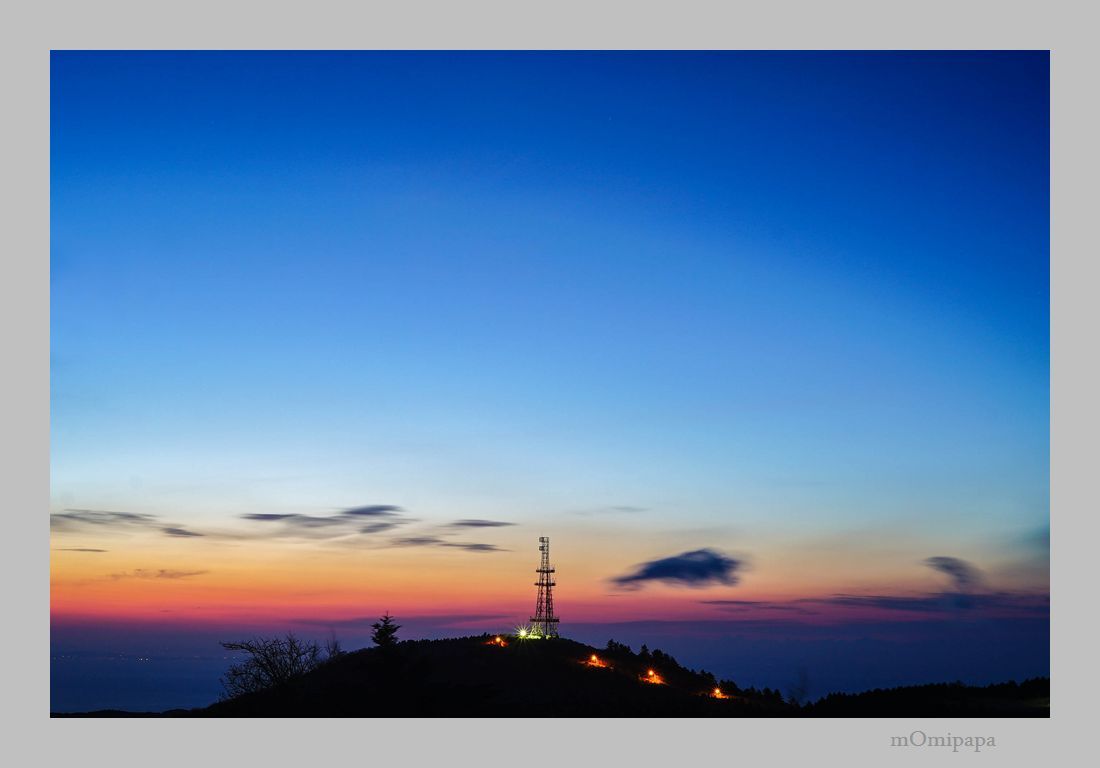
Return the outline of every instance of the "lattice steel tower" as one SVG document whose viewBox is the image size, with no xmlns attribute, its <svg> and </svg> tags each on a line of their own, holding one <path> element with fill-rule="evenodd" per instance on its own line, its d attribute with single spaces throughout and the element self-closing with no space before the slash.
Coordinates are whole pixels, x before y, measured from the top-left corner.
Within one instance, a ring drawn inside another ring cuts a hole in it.
<svg viewBox="0 0 1100 768">
<path fill-rule="evenodd" d="M 549 556 L 549 537 L 539 537 L 539 550 L 541 554 L 540 565 L 536 572 L 540 575 L 537 584 L 538 592 L 535 615 L 531 620 L 534 629 L 541 637 L 550 638 L 558 637 L 558 630 L 559 618 L 554 615 L 553 594 L 552 588 L 556 585 L 553 576 L 555 569 L 550 565 Z"/>
</svg>

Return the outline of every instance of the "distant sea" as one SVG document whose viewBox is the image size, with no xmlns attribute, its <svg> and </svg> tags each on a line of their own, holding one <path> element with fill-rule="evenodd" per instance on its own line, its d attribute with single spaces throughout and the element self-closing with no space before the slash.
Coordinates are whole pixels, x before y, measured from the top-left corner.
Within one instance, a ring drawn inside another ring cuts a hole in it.
<svg viewBox="0 0 1100 768">
<path fill-rule="evenodd" d="M 610 638 L 638 649 L 643 643 L 671 654 L 686 668 L 711 671 L 721 679 L 733 679 L 738 685 L 775 688 L 783 692 L 804 681 L 811 699 L 834 691 L 855 692 L 878 687 L 959 681 L 977 685 L 1049 675 L 1049 622 L 1047 618 L 964 619 L 924 620 L 813 625 L 779 621 L 643 621 L 611 624 L 563 622 L 563 635 L 602 648 Z M 51 629 L 51 712 L 68 712 L 113 709 L 152 711 L 205 706 L 217 700 L 221 689 L 219 677 L 233 660 L 218 642 L 289 630 L 321 641 L 334 632 L 347 651 L 369 646 L 369 626 L 363 621 L 322 628 L 316 625 L 238 629 L 142 624 L 55 624 Z M 510 621 L 477 629 L 455 627 L 453 617 L 444 625 L 425 618 L 405 620 L 403 638 L 458 636 L 511 629 Z"/>
</svg>

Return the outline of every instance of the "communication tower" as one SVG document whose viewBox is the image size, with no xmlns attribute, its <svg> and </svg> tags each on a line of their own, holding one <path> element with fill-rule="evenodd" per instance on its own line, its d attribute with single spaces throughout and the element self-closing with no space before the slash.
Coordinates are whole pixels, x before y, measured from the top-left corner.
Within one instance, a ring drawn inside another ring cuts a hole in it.
<svg viewBox="0 0 1100 768">
<path fill-rule="evenodd" d="M 550 565 L 549 554 L 549 537 L 544 536 L 539 538 L 540 565 L 536 572 L 540 575 L 537 583 L 538 591 L 535 615 L 531 619 L 534 631 L 544 638 L 554 638 L 558 637 L 559 618 L 554 615 L 553 593 L 555 569 Z"/>
</svg>

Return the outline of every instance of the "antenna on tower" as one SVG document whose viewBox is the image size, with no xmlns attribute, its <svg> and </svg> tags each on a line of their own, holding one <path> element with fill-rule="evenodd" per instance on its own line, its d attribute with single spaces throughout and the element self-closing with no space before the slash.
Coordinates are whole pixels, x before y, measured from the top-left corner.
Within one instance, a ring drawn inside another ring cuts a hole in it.
<svg viewBox="0 0 1100 768">
<path fill-rule="evenodd" d="M 537 570 L 540 579 L 536 583 L 538 592 L 535 615 L 531 620 L 535 632 L 540 636 L 546 638 L 558 638 L 558 628 L 559 618 L 554 615 L 553 596 L 553 587 L 555 583 L 553 576 L 555 569 L 550 565 L 549 554 L 549 537 L 539 537 L 540 566 Z"/>
</svg>

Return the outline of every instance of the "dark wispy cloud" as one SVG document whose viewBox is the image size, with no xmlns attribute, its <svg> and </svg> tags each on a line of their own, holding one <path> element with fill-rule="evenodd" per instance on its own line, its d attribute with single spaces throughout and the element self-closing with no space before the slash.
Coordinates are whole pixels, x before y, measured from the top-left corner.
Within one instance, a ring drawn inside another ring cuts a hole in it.
<svg viewBox="0 0 1100 768">
<path fill-rule="evenodd" d="M 507 551 L 492 544 L 457 542 L 448 541 L 437 536 L 419 536 L 402 537 L 391 540 L 390 545 L 398 547 L 431 547 L 435 546 L 461 549 L 472 552 L 496 552 Z"/>
<path fill-rule="evenodd" d="M 1049 611 L 1049 597 L 1041 594 L 1004 592 L 967 594 L 954 592 L 943 592 L 922 595 L 856 594 L 838 594 L 813 598 L 802 598 L 786 601 L 722 600 L 702 600 L 701 604 L 713 605 L 725 612 L 751 613 L 757 611 L 776 611 L 812 615 L 818 615 L 832 607 L 866 609 L 870 610 L 914 613 L 946 617 L 962 611 L 978 611 L 1003 615 L 1046 615 Z"/>
<path fill-rule="evenodd" d="M 341 509 L 333 514 L 322 515 L 293 512 L 262 512 L 241 514 L 237 518 L 247 524 L 234 530 L 196 529 L 165 521 L 151 514 L 85 509 L 69 509 L 51 515 L 51 526 L 56 531 L 76 531 L 114 528 L 137 531 L 146 530 L 177 539 L 206 538 L 213 540 L 260 540 L 275 539 L 328 541 L 340 546 L 372 547 L 379 546 L 444 546 L 471 552 L 491 552 L 506 551 L 491 543 L 449 541 L 442 537 L 454 537 L 464 530 L 487 529 L 514 525 L 510 522 L 482 519 L 463 519 L 429 529 L 420 534 L 391 539 L 378 536 L 418 521 L 406 515 L 402 507 L 389 504 L 373 504 Z M 134 578 L 140 577 L 130 574 L 116 576 Z"/>
<path fill-rule="evenodd" d="M 983 580 L 982 572 L 969 563 L 958 558 L 946 556 L 936 556 L 925 559 L 924 564 L 933 569 L 948 576 L 952 581 L 955 588 L 961 594 L 981 587 Z"/>
<path fill-rule="evenodd" d="M 701 600 L 699 604 L 714 605 L 728 612 L 751 612 L 759 610 L 768 611 L 777 611 L 804 614 L 813 614 L 817 612 L 792 602 L 776 602 L 752 600 L 718 599 L 711 600 Z"/>
<path fill-rule="evenodd" d="M 1043 525 L 1030 530 L 1019 538 L 1021 545 L 1039 550 L 1044 554 L 1049 554 L 1050 544 L 1050 530 L 1049 525 Z"/>
<path fill-rule="evenodd" d="M 658 582 L 695 587 L 717 584 L 735 585 L 740 579 L 738 572 L 744 567 L 744 561 L 726 556 L 712 549 L 704 548 L 640 564 L 633 572 L 612 579 L 613 583 L 622 587 L 635 588 L 650 582 Z"/>
<path fill-rule="evenodd" d="M 202 537 L 204 534 L 189 530 L 181 527 L 170 526 L 160 528 L 162 533 L 169 536 L 176 537 Z"/>
<path fill-rule="evenodd" d="M 358 507 L 348 508 L 341 511 L 339 515 L 347 517 L 386 517 L 398 515 L 404 511 L 401 507 L 393 505 L 370 505 Z"/>
<path fill-rule="evenodd" d="M 313 515 L 298 513 L 250 513 L 239 516 L 242 520 L 263 524 L 267 527 L 257 535 L 262 538 L 291 537 L 314 538 L 333 538 L 361 534 L 379 533 L 410 522 L 408 518 L 402 517 L 402 507 L 388 505 L 368 505 L 344 509 L 332 515 Z"/>
<path fill-rule="evenodd" d="M 199 537 L 204 535 L 179 525 L 163 523 L 157 516 L 152 514 L 88 509 L 67 509 L 61 512 L 50 514 L 51 530 L 62 532 L 94 530 L 107 530 L 138 531 L 142 529 L 156 531 L 170 537 Z"/>
<path fill-rule="evenodd" d="M 156 524 L 156 517 L 150 514 L 134 513 L 105 510 L 83 509 L 65 509 L 64 511 L 50 515 L 51 528 L 58 530 L 72 530 L 90 526 L 109 527 L 148 527 Z"/>
<path fill-rule="evenodd" d="M 805 601 L 823 605 L 872 608 L 882 610 L 927 612 L 940 612 L 957 607 L 969 607 L 969 604 L 959 604 L 952 599 L 954 595 L 941 593 L 919 596 L 893 595 L 862 595 L 838 594 L 827 597 L 812 599 Z"/>
<path fill-rule="evenodd" d="M 125 579 L 179 579 L 203 575 L 210 571 L 204 570 L 184 570 L 162 569 L 140 569 L 124 572 L 111 574 L 107 577 L 114 580 Z"/>
<path fill-rule="evenodd" d="M 782 601 L 733 600 L 727 599 L 704 600 L 699 602 L 732 611 L 773 610 L 787 610 L 802 612 L 808 607 L 841 607 L 940 615 L 944 617 L 962 611 L 981 611 L 995 615 L 1044 615 L 1049 613 L 1049 595 L 1043 593 L 992 591 L 985 588 L 985 580 L 980 570 L 972 564 L 958 558 L 946 556 L 936 556 L 925 559 L 922 564 L 950 578 L 949 588 L 938 592 L 922 594 L 835 594 L 826 596 Z"/>
<path fill-rule="evenodd" d="M 241 519 L 255 522 L 280 523 L 289 528 L 308 529 L 325 528 L 348 525 L 348 519 L 341 516 L 318 516 L 295 513 L 285 514 L 262 513 L 241 514 Z"/>
<path fill-rule="evenodd" d="M 838 594 L 823 598 L 804 599 L 796 602 L 838 606 L 871 608 L 882 610 L 927 613 L 950 613 L 962 610 L 1008 611 L 1015 613 L 1044 613 L 1049 611 L 1049 598 L 1045 595 L 1005 592 L 979 593 L 944 592 L 924 595 L 860 595 Z"/>
<path fill-rule="evenodd" d="M 574 510 L 573 514 L 584 516 L 627 514 L 635 514 L 649 511 L 645 507 L 626 505 L 613 505 L 579 510 Z"/>
<path fill-rule="evenodd" d="M 397 528 L 406 523 L 406 521 L 381 521 L 370 523 L 360 527 L 359 532 L 365 534 L 371 534 L 378 533 Z"/>
<path fill-rule="evenodd" d="M 63 547 L 61 548 L 56 548 L 56 551 L 82 552 L 87 553 L 104 553 L 109 551 L 105 549 L 82 547 Z"/>
<path fill-rule="evenodd" d="M 440 545 L 443 546 L 463 549 L 472 552 L 492 552 L 507 551 L 493 544 L 479 543 L 466 543 L 448 542 Z"/>
<path fill-rule="evenodd" d="M 428 546 L 439 546 L 447 543 L 442 539 L 435 536 L 411 536 L 409 537 L 403 537 L 394 539 L 390 542 L 392 546 L 403 547 Z"/>
</svg>

